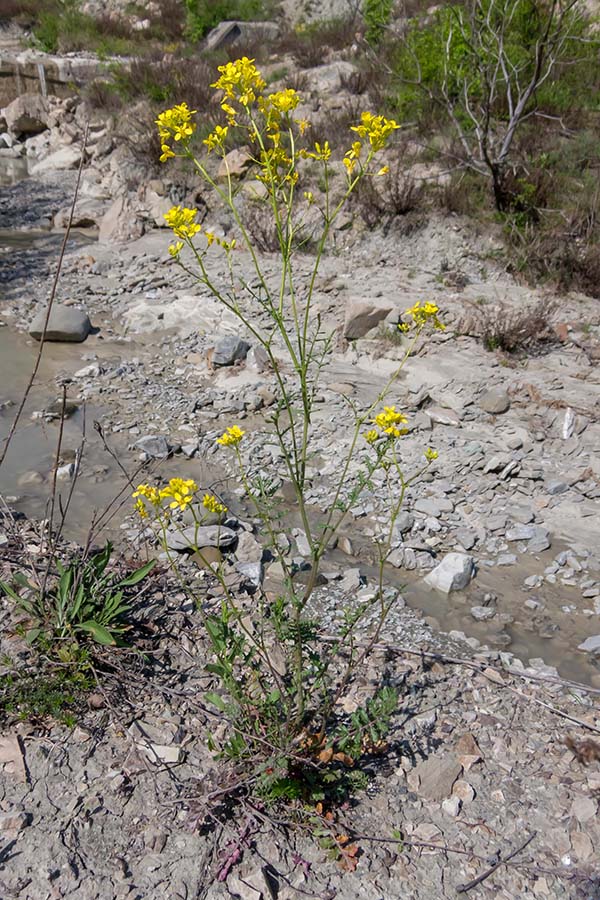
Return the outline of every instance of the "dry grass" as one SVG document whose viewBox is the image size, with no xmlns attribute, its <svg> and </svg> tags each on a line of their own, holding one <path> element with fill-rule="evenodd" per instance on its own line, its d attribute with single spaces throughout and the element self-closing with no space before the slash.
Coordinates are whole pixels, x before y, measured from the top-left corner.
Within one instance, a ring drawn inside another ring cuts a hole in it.
<svg viewBox="0 0 600 900">
<path fill-rule="evenodd" d="M 457 332 L 477 337 L 489 351 L 500 350 L 509 353 L 535 349 L 555 339 L 551 326 L 552 318 L 557 308 L 556 301 L 543 298 L 533 305 L 524 307 L 513 307 L 502 301 L 492 305 L 485 303 L 469 303 L 469 310 L 457 324 Z"/>
<path fill-rule="evenodd" d="M 424 187 L 413 178 L 405 169 L 399 159 L 391 166 L 390 171 L 386 176 L 365 178 L 358 186 L 353 198 L 353 204 L 368 227 L 373 228 L 382 225 L 385 232 L 396 218 L 406 215 L 420 207 L 424 194 Z"/>
</svg>

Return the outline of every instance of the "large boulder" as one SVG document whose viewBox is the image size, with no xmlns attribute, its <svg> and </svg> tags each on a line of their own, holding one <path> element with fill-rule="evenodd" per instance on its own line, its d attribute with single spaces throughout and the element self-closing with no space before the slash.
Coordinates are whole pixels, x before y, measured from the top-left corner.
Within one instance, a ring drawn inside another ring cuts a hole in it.
<svg viewBox="0 0 600 900">
<path fill-rule="evenodd" d="M 3 113 L 8 131 L 16 136 L 30 136 L 40 133 L 48 128 L 49 106 L 47 99 L 38 94 L 25 94 L 15 99 L 5 108 Z"/>
<path fill-rule="evenodd" d="M 434 568 L 423 580 L 432 587 L 447 594 L 453 591 L 461 590 L 467 587 L 473 575 L 473 557 L 467 554 L 453 552 L 447 554 L 439 565 Z"/>
<path fill-rule="evenodd" d="M 387 317 L 394 310 L 394 304 L 379 298 L 371 300 L 358 299 L 351 301 L 346 311 L 343 334 L 347 340 L 355 340 L 363 337 Z"/>
<path fill-rule="evenodd" d="M 73 216 L 72 227 L 79 228 L 97 228 L 106 210 L 106 204 L 94 199 L 77 201 Z M 69 206 L 60 209 L 55 215 L 53 221 L 53 226 L 60 229 L 67 228 L 71 213 L 71 207 Z"/>
<path fill-rule="evenodd" d="M 36 175 L 42 174 L 47 172 L 65 170 L 76 168 L 80 164 L 82 153 L 81 148 L 74 146 L 67 146 L 59 149 L 35 164 L 31 170 L 31 174 Z"/>
<path fill-rule="evenodd" d="M 101 220 L 98 239 L 100 243 L 118 243 L 138 239 L 144 232 L 143 222 L 129 197 L 123 196 L 114 201 Z"/>
<path fill-rule="evenodd" d="M 41 310 L 34 318 L 29 327 L 29 335 L 40 342 L 43 335 L 45 341 L 54 342 L 83 342 L 91 331 L 91 323 L 87 313 L 77 308 L 58 305 L 54 305 L 51 311 L 45 334 L 44 329 L 46 310 Z"/>
<path fill-rule="evenodd" d="M 279 33 L 279 27 L 277 23 L 268 21 L 251 22 L 231 20 L 222 22 L 210 31 L 205 40 L 205 50 L 214 51 L 233 46 L 242 41 L 251 43 L 257 40 L 262 41 L 267 45 L 275 40 Z"/>
<path fill-rule="evenodd" d="M 253 159 L 247 147 L 232 149 L 222 160 L 217 171 L 217 179 L 220 181 L 226 181 L 228 177 L 237 178 L 243 178 L 253 163 Z"/>
</svg>

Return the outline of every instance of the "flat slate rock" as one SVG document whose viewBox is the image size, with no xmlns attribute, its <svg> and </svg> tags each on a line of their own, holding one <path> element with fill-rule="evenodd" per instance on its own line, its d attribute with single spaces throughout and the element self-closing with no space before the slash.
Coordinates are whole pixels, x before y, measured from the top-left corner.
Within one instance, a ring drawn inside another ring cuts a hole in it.
<svg viewBox="0 0 600 900">
<path fill-rule="evenodd" d="M 29 327 L 30 336 L 41 342 L 43 334 L 45 341 L 54 342 L 84 342 L 91 330 L 91 323 L 88 315 L 84 311 L 74 307 L 55 305 L 51 311 L 46 331 L 44 335 L 44 324 L 47 310 L 41 310 L 34 318 Z"/>
<path fill-rule="evenodd" d="M 167 533 L 167 546 L 169 550 L 193 552 L 197 548 L 211 547 L 226 548 L 231 547 L 236 541 L 238 537 L 237 532 L 225 526 L 209 525 L 207 526 L 190 526 L 184 529 Z"/>
</svg>

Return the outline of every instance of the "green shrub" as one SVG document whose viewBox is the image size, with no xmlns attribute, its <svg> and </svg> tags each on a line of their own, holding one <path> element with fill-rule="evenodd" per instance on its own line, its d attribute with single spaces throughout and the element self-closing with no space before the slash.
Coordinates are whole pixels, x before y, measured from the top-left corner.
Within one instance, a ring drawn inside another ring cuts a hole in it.
<svg viewBox="0 0 600 900">
<path fill-rule="evenodd" d="M 389 24 L 394 4 L 394 0 L 365 0 L 364 5 L 363 15 L 366 27 L 365 37 L 370 44 L 378 44 L 384 36 L 386 29 Z"/>
</svg>

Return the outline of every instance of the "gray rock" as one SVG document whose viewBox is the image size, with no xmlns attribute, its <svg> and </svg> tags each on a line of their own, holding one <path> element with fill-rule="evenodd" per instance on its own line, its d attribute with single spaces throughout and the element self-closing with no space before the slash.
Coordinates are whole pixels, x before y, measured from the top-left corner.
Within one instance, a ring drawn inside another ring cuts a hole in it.
<svg viewBox="0 0 600 900">
<path fill-rule="evenodd" d="M 571 808 L 571 815 L 581 823 L 589 822 L 595 819 L 597 812 L 597 803 L 595 799 L 591 797 L 579 797 L 574 799 Z"/>
<path fill-rule="evenodd" d="M 440 756 L 431 756 L 419 764 L 413 772 L 419 779 L 418 794 L 429 800 L 440 802 L 451 794 L 453 785 L 462 772 L 462 767 L 454 754 L 450 753 Z"/>
<path fill-rule="evenodd" d="M 250 532 L 242 532 L 239 537 L 236 553 L 237 558 L 240 562 L 249 563 L 256 563 L 262 561 L 263 552 L 263 548 L 256 539 Z"/>
<path fill-rule="evenodd" d="M 6 121 L 7 129 L 15 136 L 38 134 L 48 128 L 49 108 L 48 101 L 39 94 L 23 94 L 15 99 L 5 108 L 3 113 Z"/>
<path fill-rule="evenodd" d="M 196 548 L 213 547 L 225 549 L 234 545 L 238 537 L 237 532 L 225 526 L 213 525 L 191 526 L 181 530 L 174 530 L 167 533 L 167 547 L 171 550 L 193 552 Z"/>
<path fill-rule="evenodd" d="M 545 551 L 551 547 L 551 542 L 548 530 L 541 528 L 537 528 L 535 536 L 527 543 L 527 550 L 532 553 L 537 553 Z"/>
<path fill-rule="evenodd" d="M 395 528 L 400 534 L 404 534 L 412 529 L 414 522 L 414 518 L 413 514 L 407 511 L 401 511 L 398 516 L 395 523 Z"/>
<path fill-rule="evenodd" d="M 213 365 L 217 367 L 232 366 L 236 361 L 245 359 L 251 345 L 235 335 L 228 335 L 217 342 L 214 349 L 212 360 Z"/>
<path fill-rule="evenodd" d="M 475 532 L 465 528 L 461 528 L 456 531 L 455 536 L 457 540 L 465 550 L 470 550 L 475 544 L 477 540 L 477 536 Z"/>
<path fill-rule="evenodd" d="M 506 540 L 510 542 L 517 541 L 527 541 L 533 539 L 536 535 L 536 526 L 529 524 L 518 524 L 507 530 L 505 536 Z"/>
<path fill-rule="evenodd" d="M 51 311 L 47 328 L 44 337 L 44 341 L 61 342 L 84 342 L 91 330 L 91 323 L 87 313 L 77 308 L 58 305 L 54 305 Z M 46 310 L 42 310 L 34 318 L 29 327 L 29 335 L 40 342 L 43 335 Z"/>
<path fill-rule="evenodd" d="M 227 20 L 221 22 L 208 33 L 205 40 L 205 48 L 209 51 L 214 51 L 233 46 L 239 42 L 247 42 L 251 44 L 255 42 L 270 44 L 276 39 L 279 33 L 279 25 L 271 21 L 248 22 L 239 20 Z"/>
<path fill-rule="evenodd" d="M 566 492 L 569 488 L 568 484 L 562 481 L 557 480 L 549 482 L 546 486 L 546 489 L 549 494 L 554 495 L 560 494 Z"/>
<path fill-rule="evenodd" d="M 248 148 L 244 147 L 242 148 L 235 148 L 227 153 L 220 163 L 217 173 L 217 179 L 220 181 L 226 181 L 230 178 L 242 178 L 253 164 L 253 157 Z"/>
<path fill-rule="evenodd" d="M 134 446 L 147 454 L 148 457 L 155 459 L 162 459 L 168 457 L 171 451 L 171 447 L 166 437 L 159 435 L 146 435 L 139 439 Z"/>
<path fill-rule="evenodd" d="M 238 572 L 245 577 L 243 583 L 245 587 L 253 592 L 261 586 L 263 577 L 263 567 L 260 561 L 252 562 L 236 562 L 235 567 Z"/>
<path fill-rule="evenodd" d="M 506 566 L 515 564 L 517 561 L 517 556 L 514 554 L 506 553 L 500 555 L 497 560 L 497 566 Z"/>
<path fill-rule="evenodd" d="M 31 814 L 27 813 L 20 809 L 16 808 L 8 812 L 0 812 L 0 832 L 8 832 L 17 834 L 30 824 L 32 818 Z"/>
<path fill-rule="evenodd" d="M 73 146 L 66 146 L 59 149 L 34 165 L 31 169 L 31 174 L 36 175 L 43 174 L 47 172 L 72 169 L 77 167 L 81 160 L 82 153 L 81 149 Z"/>
<path fill-rule="evenodd" d="M 414 507 L 417 511 L 438 519 L 444 512 L 452 512 L 454 508 L 454 504 L 449 500 L 445 498 L 433 499 L 435 498 L 420 498 L 415 502 Z"/>
<path fill-rule="evenodd" d="M 511 461 L 509 456 L 505 454 L 499 454 L 491 457 L 486 463 L 483 470 L 485 474 L 499 472 L 505 468 Z"/>
<path fill-rule="evenodd" d="M 477 621 L 485 621 L 493 618 L 496 614 L 496 608 L 492 606 L 475 606 L 470 609 L 471 616 Z"/>
<path fill-rule="evenodd" d="M 426 413 L 433 423 L 450 426 L 460 426 L 461 416 L 460 414 L 454 410 L 436 406 L 432 406 L 426 409 Z"/>
<path fill-rule="evenodd" d="M 587 652 L 597 654 L 595 653 L 600 653 L 600 635 L 595 635 L 597 636 L 592 636 L 586 639 L 582 644 L 578 645 L 578 649 Z"/>
<path fill-rule="evenodd" d="M 345 592 L 348 591 L 357 590 L 363 585 L 363 580 L 359 568 L 351 568 L 346 570 L 342 579 L 339 583 L 340 589 Z"/>
<path fill-rule="evenodd" d="M 386 318 L 394 308 L 393 304 L 382 300 L 365 300 L 361 299 L 352 301 L 347 308 L 344 325 L 343 334 L 347 340 L 355 340 L 363 337 L 373 328 Z"/>
<path fill-rule="evenodd" d="M 446 555 L 440 564 L 438 565 L 425 577 L 424 581 L 432 587 L 445 593 L 464 589 L 472 579 L 474 566 L 472 555 L 453 552 Z"/>
<path fill-rule="evenodd" d="M 478 404 L 481 409 L 490 414 L 496 415 L 506 412 L 510 407 L 510 398 L 505 390 L 498 388 L 494 388 L 485 392 L 480 398 Z"/>
</svg>

